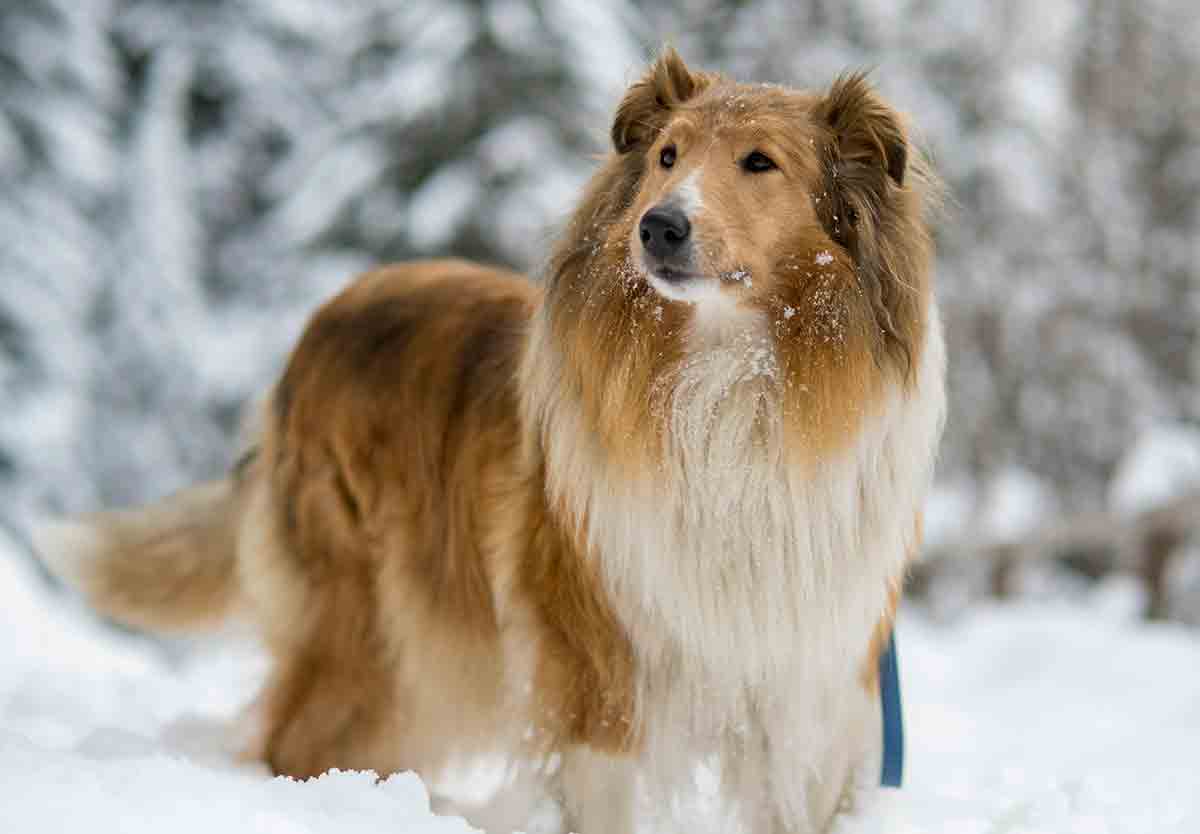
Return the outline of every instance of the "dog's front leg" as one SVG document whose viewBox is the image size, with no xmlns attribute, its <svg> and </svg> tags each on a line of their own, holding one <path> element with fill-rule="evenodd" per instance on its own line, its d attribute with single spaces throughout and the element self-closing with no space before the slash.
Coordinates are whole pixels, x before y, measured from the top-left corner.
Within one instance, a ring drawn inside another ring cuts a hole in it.
<svg viewBox="0 0 1200 834">
<path fill-rule="evenodd" d="M 760 829 L 764 834 L 825 834 L 833 828 L 838 815 L 853 806 L 859 793 L 877 784 L 879 768 L 879 757 L 875 742 L 881 735 L 877 704 L 870 695 L 858 689 L 850 689 L 839 699 L 805 704 L 799 697 L 794 696 L 770 714 L 767 724 L 773 730 L 765 733 L 765 766 L 767 771 L 769 819 Z"/>
<path fill-rule="evenodd" d="M 635 829 L 636 764 L 633 757 L 601 753 L 582 746 L 571 749 L 564 755 L 560 776 L 560 788 L 568 823 L 567 830 L 573 834 L 633 834 Z"/>
</svg>

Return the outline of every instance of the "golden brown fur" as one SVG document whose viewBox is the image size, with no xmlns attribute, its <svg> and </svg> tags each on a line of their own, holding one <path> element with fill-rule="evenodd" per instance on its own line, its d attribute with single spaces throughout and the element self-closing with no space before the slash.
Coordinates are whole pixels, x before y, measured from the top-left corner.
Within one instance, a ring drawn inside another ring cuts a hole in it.
<svg viewBox="0 0 1200 834">
<path fill-rule="evenodd" d="M 266 758 L 278 772 L 312 776 L 332 766 L 370 768 L 382 772 L 431 766 L 423 756 L 409 757 L 400 743 L 389 758 L 374 752 L 378 739 L 406 733 L 405 723 L 456 731 L 448 721 L 433 718 L 449 691 L 463 694 L 454 711 L 477 715 L 481 735 L 491 736 L 499 724 L 515 720 L 503 695 L 505 670 L 500 635 L 518 605 L 543 650 L 536 672 L 542 712 L 537 737 L 620 750 L 628 741 L 629 725 L 622 699 L 630 677 L 627 643 L 584 564 L 569 556 L 571 541 L 538 499 L 542 472 L 523 447 L 515 374 L 538 294 L 520 277 L 463 263 L 442 262 L 379 270 L 356 283 L 315 315 L 275 392 L 252 477 L 263 479 L 274 498 L 270 523 L 282 565 L 264 568 L 299 573 L 304 589 L 290 612 L 274 612 L 261 625 L 275 654 L 284 659 L 267 702 Z M 428 696 L 413 696 L 393 679 L 396 665 L 417 667 Z M 436 657 L 437 671 L 405 655 Z"/>
<path fill-rule="evenodd" d="M 641 535 L 634 524 L 613 547 L 606 531 L 622 525 L 607 502 L 606 490 L 662 490 L 687 519 L 729 509 L 703 505 L 702 481 L 731 477 L 713 466 L 725 446 L 783 497 L 761 510 L 768 521 L 785 506 L 819 507 L 825 478 L 875 454 L 856 451 L 867 436 L 888 439 L 893 411 L 929 401 L 921 444 L 940 427 L 940 366 L 919 378 L 931 318 L 930 242 L 925 220 L 932 183 L 900 120 L 857 75 L 840 79 L 825 95 L 736 83 L 690 70 L 669 50 L 620 103 L 612 131 L 615 150 L 589 184 L 551 259 L 544 292 L 517 275 L 451 260 L 389 267 L 364 275 L 315 314 L 259 418 L 253 448 L 228 480 L 154 509 L 93 519 L 44 539 L 48 558 L 81 584 L 100 610 L 137 625 L 165 629 L 205 623 L 237 609 L 256 622 L 276 663 L 260 704 L 258 754 L 280 773 L 309 777 L 331 767 L 418 771 L 432 780 L 466 756 L 498 752 L 536 774 L 586 834 L 630 831 L 632 810 L 618 761 L 641 761 L 669 742 L 672 686 L 704 690 L 705 661 L 693 666 L 691 636 L 642 611 L 624 545 Z M 858 682 L 873 703 L 875 660 L 895 614 L 904 560 L 916 544 L 916 501 L 894 508 L 862 500 L 861 518 L 827 519 L 829 542 L 891 542 L 885 564 L 869 553 L 870 573 L 830 564 L 796 568 L 797 588 L 810 593 L 832 569 L 873 617 L 848 635 Z M 713 304 L 691 305 L 659 296 L 641 265 L 635 231 L 646 210 L 681 194 L 694 200 L 693 223 Z M 817 789 L 803 812 L 782 798 L 753 830 L 811 831 L 828 822 L 829 799 Z M 714 558 L 777 559 L 797 520 L 760 545 L 754 516 L 743 555 L 721 551 Z M 865 753 L 848 749 L 828 778 L 837 796 Z M 770 155 L 778 169 L 753 176 L 737 165 L 752 148 Z M 732 375 L 707 406 L 707 367 Z M 922 489 L 928 448 L 913 452 L 913 489 Z M 747 671 L 736 688 L 773 687 L 772 678 Z M 688 531 L 673 525 L 648 541 L 686 542 Z M 807 663 L 799 648 L 795 660 L 767 654 L 770 669 Z M 774 697 L 751 695 L 748 714 L 761 715 Z M 481 813 L 492 826 L 516 825 L 520 817 Z M 678 152 L 673 168 L 656 165 L 667 142 Z M 710 732 L 720 750 L 727 720 L 717 716 Z M 556 752 L 568 756 L 563 775 L 548 763 Z M 814 537 L 814 559 L 837 555 Z M 661 560 L 687 559 L 688 553 L 661 552 Z M 702 405 L 696 437 L 687 428 Z"/>
</svg>

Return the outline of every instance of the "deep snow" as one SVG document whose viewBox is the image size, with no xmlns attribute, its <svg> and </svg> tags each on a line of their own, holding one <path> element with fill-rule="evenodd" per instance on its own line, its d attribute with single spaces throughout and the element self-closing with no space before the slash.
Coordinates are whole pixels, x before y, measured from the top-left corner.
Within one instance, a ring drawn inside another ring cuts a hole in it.
<svg viewBox="0 0 1200 834">
<path fill-rule="evenodd" d="M 843 821 L 838 834 L 1193 834 L 1200 829 L 1200 636 L 1181 627 L 1137 624 L 1133 586 L 1117 581 L 1074 603 L 1021 603 L 977 609 L 951 624 L 934 624 L 915 611 L 907 612 L 899 629 L 910 753 L 904 790 L 882 794 L 863 815 Z M 75 603 L 49 592 L 0 531 L 0 832 L 23 832 L 287 834 L 369 832 L 455 834 L 472 831 L 462 820 L 432 816 L 423 784 L 409 773 L 378 783 L 367 773 L 332 773 L 307 784 L 271 778 L 258 766 L 237 763 L 227 750 L 231 718 L 252 696 L 265 668 L 263 657 L 243 643 L 194 645 L 172 650 L 101 627 Z"/>
</svg>

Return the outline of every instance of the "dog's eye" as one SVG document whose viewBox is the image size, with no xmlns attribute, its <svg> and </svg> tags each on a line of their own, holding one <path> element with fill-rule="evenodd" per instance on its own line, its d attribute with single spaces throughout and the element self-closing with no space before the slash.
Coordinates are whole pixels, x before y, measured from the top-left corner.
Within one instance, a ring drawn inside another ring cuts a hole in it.
<svg viewBox="0 0 1200 834">
<path fill-rule="evenodd" d="M 772 159 L 765 154 L 759 151 L 753 151 L 742 160 L 741 167 L 746 171 L 752 173 L 760 173 L 772 170 L 778 168 Z"/>
<path fill-rule="evenodd" d="M 672 168 L 675 163 L 677 154 L 675 145 L 669 145 L 664 147 L 660 154 L 660 163 L 663 168 Z"/>
</svg>

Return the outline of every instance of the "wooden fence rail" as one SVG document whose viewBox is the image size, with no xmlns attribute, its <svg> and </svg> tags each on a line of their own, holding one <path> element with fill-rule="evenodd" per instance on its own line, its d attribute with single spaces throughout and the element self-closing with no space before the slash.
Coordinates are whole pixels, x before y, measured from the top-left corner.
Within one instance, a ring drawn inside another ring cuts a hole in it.
<svg viewBox="0 0 1200 834">
<path fill-rule="evenodd" d="M 1042 528 L 1021 539 L 1001 541 L 992 540 L 960 541 L 928 550 L 910 577 L 910 590 L 919 597 L 944 572 L 969 564 L 982 565 L 988 576 L 988 590 L 991 595 L 1002 598 L 1012 594 L 1015 570 L 1023 563 L 1039 560 L 1059 560 L 1091 576 L 1099 576 L 1115 570 L 1129 571 L 1141 576 L 1147 586 L 1148 600 L 1145 614 L 1150 619 L 1163 619 L 1167 614 L 1167 591 L 1165 579 L 1169 562 L 1181 544 L 1193 537 L 1200 537 L 1200 490 L 1182 495 L 1156 508 L 1132 515 L 1104 512 L 1080 514 Z"/>
</svg>

